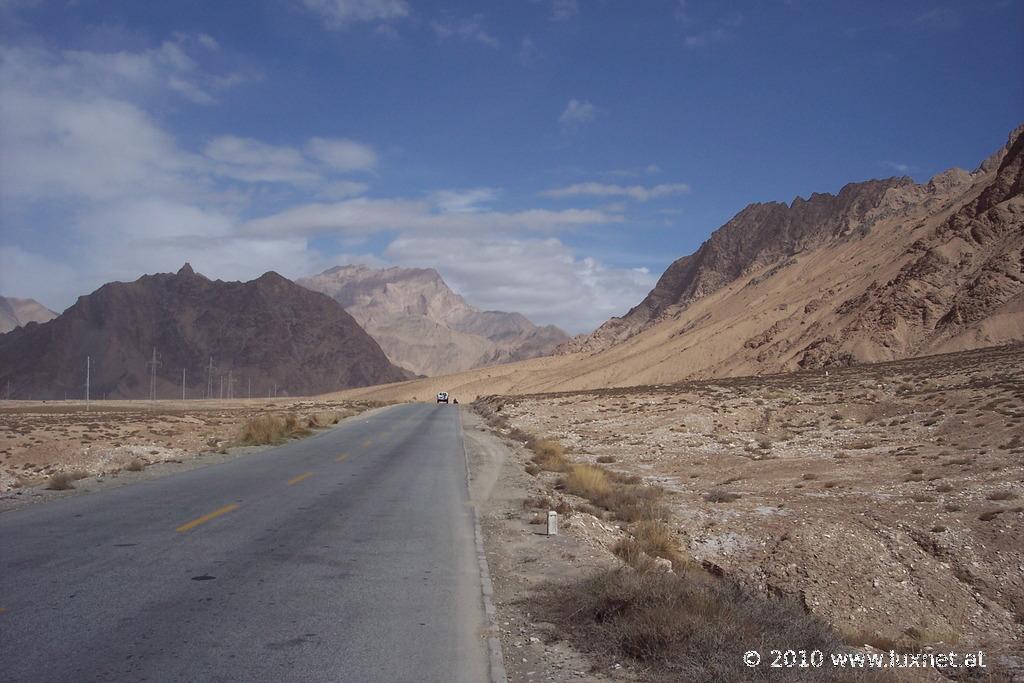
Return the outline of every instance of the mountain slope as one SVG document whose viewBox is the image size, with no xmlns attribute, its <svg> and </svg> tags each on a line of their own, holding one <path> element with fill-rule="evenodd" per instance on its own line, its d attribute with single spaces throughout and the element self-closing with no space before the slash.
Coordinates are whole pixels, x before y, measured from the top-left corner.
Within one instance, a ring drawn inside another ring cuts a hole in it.
<svg viewBox="0 0 1024 683">
<path fill-rule="evenodd" d="M 393 362 L 418 374 L 437 375 L 540 356 L 551 352 L 569 337 L 555 326 L 538 327 L 520 314 L 476 309 L 451 290 L 435 270 L 392 267 L 378 270 L 359 265 L 335 267 L 314 276 L 297 280 L 299 284 L 334 298 L 375 338 Z"/>
<path fill-rule="evenodd" d="M 446 377 L 434 383 L 405 383 L 371 395 L 393 398 L 420 395 L 439 384 L 462 396 L 556 391 L 677 382 L 683 379 L 748 375 L 889 360 L 1024 341 L 1024 193 L 1022 187 L 1024 140 L 1021 127 L 1011 134 L 1009 143 L 972 173 L 953 168 L 920 185 L 901 179 L 849 185 L 835 197 L 819 195 L 787 205 L 751 205 L 719 230 L 697 252 L 674 263 L 645 301 L 621 319 L 611 320 L 590 336 L 574 339 L 565 355 Z"/>
<path fill-rule="evenodd" d="M 186 394 L 193 398 L 204 396 L 211 376 L 214 395 L 220 395 L 223 377 L 225 395 L 247 396 L 250 380 L 253 395 L 266 395 L 274 391 L 294 395 L 313 394 L 404 379 L 409 376 L 391 364 L 378 346 L 338 304 L 271 272 L 247 283 L 212 281 L 196 273 L 187 264 L 176 274 L 147 275 L 131 283 L 109 283 L 85 297 L 51 322 L 26 325 L 0 337 L 0 383 L 11 382 L 15 398 L 43 398 L 82 397 L 87 355 L 92 361 L 91 393 L 93 397 L 142 398 L 150 396 L 149 361 L 155 346 L 161 362 L 157 370 L 157 396 L 169 398 L 180 397 L 182 369 L 186 377 Z M 208 364 L 212 356 L 216 368 L 210 375 Z"/>
<path fill-rule="evenodd" d="M 5 333 L 15 328 L 31 322 L 45 322 L 54 318 L 58 315 L 33 299 L 24 299 L 0 296 L 0 334 Z"/>
</svg>

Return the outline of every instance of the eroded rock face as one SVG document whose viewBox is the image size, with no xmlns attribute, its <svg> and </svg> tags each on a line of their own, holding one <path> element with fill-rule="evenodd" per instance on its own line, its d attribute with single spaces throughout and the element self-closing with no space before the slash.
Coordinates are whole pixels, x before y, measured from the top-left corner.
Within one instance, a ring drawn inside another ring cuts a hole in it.
<svg viewBox="0 0 1024 683">
<path fill-rule="evenodd" d="M 920 185 L 905 177 L 846 185 L 837 195 L 817 194 L 790 203 L 751 204 L 718 230 L 696 252 L 673 262 L 644 301 L 622 317 L 611 319 L 590 335 L 579 336 L 558 349 L 562 352 L 602 352 L 667 321 L 679 320 L 682 327 L 671 336 L 723 339 L 718 348 L 740 347 L 731 366 L 754 372 L 840 365 L 976 347 L 1024 338 L 1024 193 L 1021 186 L 1023 127 L 1013 132 L 1007 145 L 972 173 L 953 168 Z M 726 307 L 744 297 L 746 315 L 726 321 L 703 312 L 711 299 Z M 799 303 L 799 309 L 780 314 L 786 307 L 778 301 Z M 825 253 L 842 260 L 829 270 Z"/>
<path fill-rule="evenodd" d="M 0 337 L 0 383 L 10 381 L 17 398 L 47 399 L 84 396 L 86 356 L 91 357 L 91 395 L 95 398 L 146 398 L 150 392 L 149 364 L 155 346 L 159 355 L 157 397 L 181 397 L 181 375 L 185 369 L 187 395 L 193 398 L 207 394 L 209 362 L 213 357 L 213 395 L 220 396 L 222 376 L 235 386 L 224 391 L 243 398 L 252 386 L 253 396 L 265 396 L 275 390 L 280 394 L 307 395 L 406 379 L 409 375 L 390 363 L 377 344 L 342 307 L 328 297 L 312 292 L 271 271 L 250 282 L 211 281 L 186 265 L 176 274 L 146 275 L 131 283 L 109 283 L 84 297 L 53 321 L 18 328 Z"/>
<path fill-rule="evenodd" d="M 480 311 L 450 289 L 434 269 L 391 268 L 373 269 L 359 264 L 332 268 L 317 275 L 299 280 L 299 284 L 328 295 L 341 304 L 378 342 L 392 361 L 418 374 L 432 376 L 545 355 L 569 337 L 555 326 L 537 326 L 520 314 L 497 311 Z"/>
<path fill-rule="evenodd" d="M 0 334 L 7 332 L 15 328 L 31 322 L 41 323 L 55 318 L 57 314 L 33 299 L 25 299 L 0 296 Z"/>
</svg>

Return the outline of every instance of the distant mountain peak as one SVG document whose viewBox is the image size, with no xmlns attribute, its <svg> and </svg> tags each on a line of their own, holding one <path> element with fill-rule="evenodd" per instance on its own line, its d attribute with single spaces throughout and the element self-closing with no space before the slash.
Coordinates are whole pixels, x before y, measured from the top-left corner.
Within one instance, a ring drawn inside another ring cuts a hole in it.
<svg viewBox="0 0 1024 683">
<path fill-rule="evenodd" d="M 195 274 L 193 269 L 190 263 L 186 262 L 177 272 L 177 276 L 194 276 Z"/>
<path fill-rule="evenodd" d="M 498 363 L 544 355 L 569 338 L 554 326 L 538 327 L 520 314 L 497 311 L 482 311 L 468 304 L 462 296 L 450 289 L 435 268 L 407 268 L 396 266 L 377 269 L 360 264 L 333 267 L 315 276 L 298 280 L 299 284 L 328 295 L 341 303 L 380 344 L 392 361 L 419 374 L 438 375 Z"/>
<path fill-rule="evenodd" d="M 43 323 L 55 318 L 58 314 L 32 299 L 16 298 L 0 296 L 0 335 L 18 327 L 33 323 Z"/>
</svg>

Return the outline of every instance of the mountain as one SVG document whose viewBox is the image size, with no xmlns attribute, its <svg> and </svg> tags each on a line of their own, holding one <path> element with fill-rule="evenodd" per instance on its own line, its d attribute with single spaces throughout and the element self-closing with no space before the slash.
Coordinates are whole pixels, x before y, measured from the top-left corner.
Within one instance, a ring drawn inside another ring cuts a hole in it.
<svg viewBox="0 0 1024 683">
<path fill-rule="evenodd" d="M 332 297 L 348 311 L 381 346 L 391 361 L 418 374 L 432 376 L 545 355 L 570 338 L 555 326 L 537 326 L 520 314 L 476 309 L 451 290 L 435 270 L 393 267 L 384 269 L 373 269 L 360 265 L 334 267 L 312 277 L 296 280 L 299 284 Z"/>
<path fill-rule="evenodd" d="M 305 395 L 406 379 L 409 375 L 391 364 L 376 343 L 341 306 L 326 296 L 307 290 L 271 271 L 251 282 L 212 281 L 197 273 L 187 264 L 175 274 L 146 275 L 131 283 L 111 282 L 79 300 L 56 319 L 42 324 L 32 323 L 0 336 L 0 386 L 10 381 L 14 397 L 44 399 L 83 396 L 87 355 L 91 360 L 91 397 L 144 398 L 150 395 L 150 361 L 155 347 L 160 361 L 156 375 L 156 394 L 163 398 L 180 397 L 184 369 L 187 397 L 204 397 L 211 378 L 215 397 L 221 395 L 221 380 L 225 381 L 224 395 L 248 396 L 250 383 L 253 396 L 266 396 L 272 392 Z M 211 356 L 216 367 L 209 373 Z"/>
<path fill-rule="evenodd" d="M 0 296 L 0 334 L 4 333 L 30 322 L 45 322 L 58 316 L 57 314 L 33 299 L 23 299 Z"/>
<path fill-rule="evenodd" d="M 920 185 L 905 177 L 849 184 L 836 195 L 818 194 L 791 203 L 751 204 L 715 232 L 696 252 L 672 263 L 646 298 L 628 313 L 560 347 L 561 355 L 443 378 L 444 387 L 465 398 L 485 394 L 515 394 L 667 383 L 693 378 L 725 377 L 835 367 L 1024 342 L 1024 125 L 1011 133 L 1008 143 L 973 172 L 950 169 Z M 367 394 L 389 398 L 416 395 L 435 387 L 427 381 Z"/>
<path fill-rule="evenodd" d="M 593 333 L 576 338 L 560 348 L 560 352 L 592 352 L 610 348 L 664 322 L 686 320 L 687 332 L 723 323 L 721 312 L 697 304 L 731 286 L 729 293 L 714 298 L 719 308 L 729 301 L 751 303 L 749 295 L 756 290 L 764 296 L 714 336 L 722 342 L 733 331 L 733 342 L 744 342 L 732 357 L 754 372 L 899 358 L 945 350 L 958 350 L 1021 338 L 1021 250 L 1024 243 L 1022 228 L 1021 162 L 1023 139 L 1019 128 L 1004 148 L 972 173 L 952 168 L 920 186 L 907 177 L 848 184 L 837 195 L 819 194 L 790 203 L 751 204 L 718 230 L 694 253 L 672 263 L 646 298 L 621 318 L 612 318 Z M 771 321 L 766 325 L 751 325 L 751 317 Z M 774 311 L 764 308 L 768 301 L 776 302 Z M 694 319 L 697 308 L 708 318 Z"/>
</svg>

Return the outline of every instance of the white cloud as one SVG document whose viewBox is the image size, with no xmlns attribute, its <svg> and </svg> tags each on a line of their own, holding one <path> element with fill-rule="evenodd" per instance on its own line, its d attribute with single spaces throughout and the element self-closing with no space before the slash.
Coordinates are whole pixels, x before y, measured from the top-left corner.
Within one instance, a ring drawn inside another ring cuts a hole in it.
<svg viewBox="0 0 1024 683">
<path fill-rule="evenodd" d="M 320 189 L 317 195 L 322 198 L 335 200 L 357 196 L 363 194 L 368 191 L 369 185 L 365 183 L 361 182 L 346 180 L 342 180 L 329 183 Z"/>
<path fill-rule="evenodd" d="M 373 170 L 378 162 L 378 158 L 374 149 L 368 145 L 348 139 L 338 138 L 326 138 L 314 137 L 306 143 L 306 153 L 337 171 L 344 172 Z"/>
<path fill-rule="evenodd" d="M 641 300 L 649 291 L 657 279 L 645 270 L 606 267 L 592 258 L 578 258 L 569 247 L 557 239 L 517 239 L 465 236 L 461 237 L 401 236 L 388 245 L 384 255 L 388 260 L 400 265 L 436 267 L 450 285 L 480 308 L 519 311 L 535 322 L 556 324 L 573 333 L 591 330 L 613 315 L 621 315 Z"/>
<path fill-rule="evenodd" d="M 356 22 L 375 21 L 385 21 L 403 18 L 409 15 L 410 11 L 408 3 L 403 0 L 301 0 L 301 4 L 311 11 L 321 16 L 324 20 L 327 27 L 337 29 Z"/>
<path fill-rule="evenodd" d="M 431 199 L 434 205 L 441 211 L 447 213 L 468 213 L 480 211 L 479 204 L 493 201 L 497 196 L 497 191 L 492 188 L 476 188 L 468 190 L 445 190 L 437 191 L 431 194 Z"/>
<path fill-rule="evenodd" d="M 227 135 L 218 137 L 212 140 L 205 146 L 203 154 L 211 163 L 211 170 L 220 175 L 247 182 L 289 183 L 299 185 L 317 183 L 321 177 L 307 166 L 307 162 L 301 153 L 292 147 L 272 145 L 253 139 Z"/>
<path fill-rule="evenodd" d="M 19 247 L 0 245 L 0 294 L 7 296 L 33 298 L 53 310 L 60 312 L 72 302 L 68 298 L 68 290 L 75 291 L 80 282 L 78 275 L 70 266 L 60 263 L 47 256 L 27 251 Z"/>
<path fill-rule="evenodd" d="M 579 13 L 579 9 L 577 0 L 552 0 L 550 19 L 553 21 L 567 21 L 575 17 Z"/>
<path fill-rule="evenodd" d="M 590 122 L 595 118 L 596 112 L 595 106 L 590 102 L 586 100 L 578 100 L 573 97 L 568 103 L 559 118 L 559 122 L 564 126 L 574 126 Z"/>
<path fill-rule="evenodd" d="M 622 217 L 601 211 L 572 209 L 559 211 L 536 209 L 508 213 L 482 210 L 467 212 L 438 213 L 428 203 L 397 199 L 375 199 L 359 198 L 335 203 L 315 203 L 296 206 L 272 215 L 248 221 L 243 228 L 251 234 L 272 235 L 333 233 L 340 235 L 362 235 L 385 232 L 473 233 L 521 231 L 552 232 L 586 226 L 621 222 Z"/>
<path fill-rule="evenodd" d="M 629 186 L 592 182 L 574 184 L 566 187 L 552 189 L 542 192 L 543 196 L 558 198 L 562 198 L 575 196 L 626 197 L 642 202 L 674 195 L 690 193 L 691 187 L 684 183 L 671 183 L 661 184 L 649 187 L 637 185 Z"/>
<path fill-rule="evenodd" d="M 907 164 L 885 160 L 878 163 L 884 167 L 902 174 L 909 174 L 917 171 L 918 167 Z"/>
<path fill-rule="evenodd" d="M 519 59 L 524 65 L 531 66 L 541 59 L 543 55 L 541 51 L 533 40 L 527 36 L 522 39 L 518 55 Z"/>
<path fill-rule="evenodd" d="M 725 30 L 720 28 L 717 28 L 693 34 L 687 35 L 684 40 L 686 47 L 693 49 L 697 49 L 721 42 L 727 39 L 730 34 Z"/>
<path fill-rule="evenodd" d="M 443 20 L 431 22 L 431 25 L 438 39 L 443 40 L 454 38 L 479 43 L 491 47 L 498 47 L 500 42 L 494 35 L 487 31 L 483 24 L 483 17 L 478 14 L 467 18 L 454 18 L 450 17 Z"/>
</svg>

